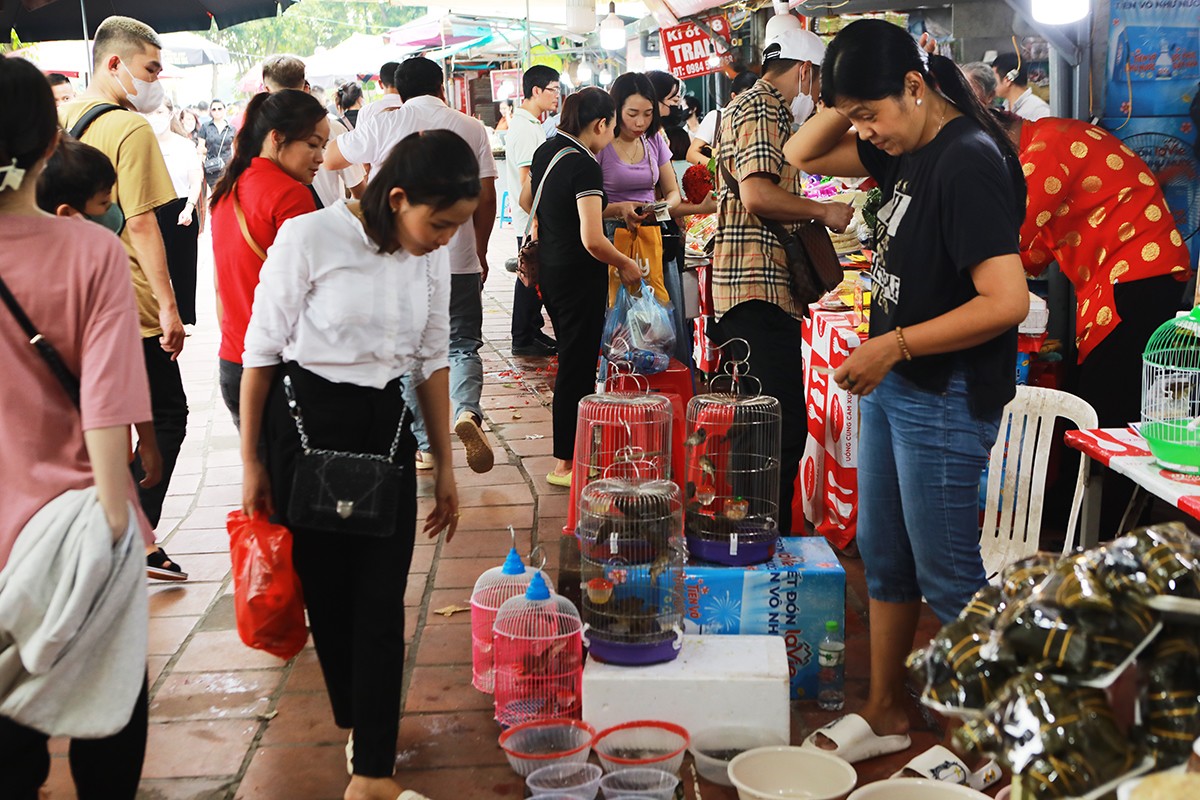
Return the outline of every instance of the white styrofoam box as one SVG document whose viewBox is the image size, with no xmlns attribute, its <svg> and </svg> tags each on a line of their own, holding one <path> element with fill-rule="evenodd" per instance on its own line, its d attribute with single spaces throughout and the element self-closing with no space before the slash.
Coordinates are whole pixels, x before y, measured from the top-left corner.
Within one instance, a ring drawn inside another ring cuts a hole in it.
<svg viewBox="0 0 1200 800">
<path fill-rule="evenodd" d="M 583 672 L 582 717 L 598 730 L 634 720 L 660 720 L 679 724 L 690 732 L 721 726 L 742 725 L 764 728 L 790 741 L 789 671 L 785 640 L 780 636 L 756 635 L 724 636 L 716 635 L 684 635 L 680 654 L 674 661 L 643 667 L 625 667 L 588 660 Z"/>
<path fill-rule="evenodd" d="M 1029 297 L 1030 308 L 1027 317 L 1020 325 L 1018 329 L 1020 334 L 1039 335 L 1046 332 L 1049 319 L 1049 311 L 1047 301 L 1031 291 Z"/>
</svg>

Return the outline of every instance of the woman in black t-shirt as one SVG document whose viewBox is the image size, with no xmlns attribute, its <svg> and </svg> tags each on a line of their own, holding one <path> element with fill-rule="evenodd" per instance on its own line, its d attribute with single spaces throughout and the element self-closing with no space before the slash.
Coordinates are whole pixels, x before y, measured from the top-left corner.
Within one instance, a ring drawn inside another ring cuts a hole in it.
<svg viewBox="0 0 1200 800">
<path fill-rule="evenodd" d="M 811 173 L 877 179 L 885 198 L 878 219 L 870 337 L 833 376 L 840 387 L 862 397 L 859 466 L 860 511 L 858 537 L 870 596 L 871 692 L 858 720 L 848 715 L 810 738 L 806 745 L 837 752 L 852 761 L 909 747 L 905 659 L 912 646 L 923 596 L 943 623 L 952 620 L 986 582 L 978 535 L 978 483 L 997 434 L 1002 407 L 1014 396 L 1016 327 L 1028 313 L 1028 293 L 1018 253 L 1018 233 L 1024 213 L 1024 182 L 1012 143 L 974 96 L 958 68 L 946 58 L 926 55 L 903 29 L 878 19 L 848 25 L 831 43 L 822 66 L 822 99 L 828 108 L 799 130 L 784 150 L 790 161 Z"/>
<path fill-rule="evenodd" d="M 608 264 L 616 267 L 624 283 L 639 286 L 643 275 L 635 261 L 619 252 L 604 235 L 602 217 L 605 201 L 602 172 L 595 156 L 612 141 L 616 106 L 608 92 L 589 87 L 568 97 L 563 104 L 558 135 L 537 149 L 533 157 L 530 182 L 524 188 L 519 202 L 529 213 L 536 193 L 541 192 L 535 212 L 540 263 L 539 286 L 558 341 L 559 366 L 554 386 L 553 413 L 554 455 L 558 462 L 546 480 L 554 485 L 569 486 L 573 464 L 574 437 L 578 401 L 594 391 L 597 361 L 602 339 L 607 294 Z"/>
</svg>

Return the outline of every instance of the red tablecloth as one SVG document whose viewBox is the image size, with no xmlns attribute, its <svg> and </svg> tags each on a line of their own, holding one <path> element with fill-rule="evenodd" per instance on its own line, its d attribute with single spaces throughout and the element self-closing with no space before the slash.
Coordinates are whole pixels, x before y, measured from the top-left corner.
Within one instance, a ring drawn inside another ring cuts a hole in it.
<svg viewBox="0 0 1200 800">
<path fill-rule="evenodd" d="M 857 477 L 858 435 L 858 397 L 838 388 L 832 381 L 832 374 L 867 337 L 856 332 L 858 320 L 854 311 L 834 312 L 821 310 L 815 306 L 810 309 L 810 318 L 804 322 L 802 347 L 808 426 L 806 448 L 801 462 L 793 505 L 793 531 L 802 532 L 802 518 L 807 520 L 838 549 L 844 549 L 855 537 L 858 506 Z"/>
</svg>

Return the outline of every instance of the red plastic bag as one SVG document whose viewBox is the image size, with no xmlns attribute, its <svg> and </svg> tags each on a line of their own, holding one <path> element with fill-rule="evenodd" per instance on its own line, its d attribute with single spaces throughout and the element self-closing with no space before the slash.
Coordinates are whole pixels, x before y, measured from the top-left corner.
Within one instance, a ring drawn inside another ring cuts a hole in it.
<svg viewBox="0 0 1200 800">
<path fill-rule="evenodd" d="M 248 518 L 240 509 L 228 513 L 227 520 L 233 576 L 235 611 L 238 633 L 243 642 L 249 647 L 263 650 L 286 660 L 300 652 L 308 639 L 301 586 L 292 561 L 292 535 L 285 527 L 270 523 L 262 513 Z"/>
</svg>

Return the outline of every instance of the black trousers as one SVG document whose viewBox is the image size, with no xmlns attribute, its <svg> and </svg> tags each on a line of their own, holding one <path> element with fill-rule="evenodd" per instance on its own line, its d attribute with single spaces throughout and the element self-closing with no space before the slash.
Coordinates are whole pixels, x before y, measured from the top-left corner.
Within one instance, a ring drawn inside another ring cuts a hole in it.
<svg viewBox="0 0 1200 800">
<path fill-rule="evenodd" d="M 111 736 L 98 739 L 72 739 L 69 748 L 69 764 L 79 800 L 135 800 L 142 770 L 147 737 L 148 713 L 148 686 L 144 679 L 141 692 L 135 703 L 130 720 L 123 729 Z M 40 787 L 46 782 L 50 771 L 49 736 L 0 716 L 0 796 L 7 800 L 37 800 Z"/>
<path fill-rule="evenodd" d="M 723 315 L 708 337 L 718 345 L 735 338 L 744 339 L 750 346 L 748 373 L 760 381 L 762 393 L 776 398 L 780 403 L 782 418 L 782 438 L 779 498 L 779 529 L 784 536 L 791 533 L 794 486 L 803 452 L 807 433 L 807 420 L 801 359 L 802 332 L 800 323 L 773 303 L 756 300 L 738 304 Z M 744 348 L 734 345 L 726 350 L 726 358 L 746 358 Z"/>
<path fill-rule="evenodd" d="M 157 526 L 161 518 L 162 507 L 186 432 L 188 406 L 178 362 L 171 360 L 171 354 L 162 350 L 157 337 L 143 339 L 144 356 L 151 397 L 153 425 L 162 459 L 162 478 L 159 483 L 148 489 L 138 487 L 139 501 L 152 526 Z M 139 457 L 130 465 L 136 481 L 145 476 Z"/>
<path fill-rule="evenodd" d="M 199 223 L 198 213 L 193 208 L 191 225 L 178 225 L 178 219 L 186 204 L 186 198 L 179 198 L 155 210 L 164 244 L 169 274 L 175 295 L 180 317 L 183 324 L 196 324 L 196 300 Z"/>
<path fill-rule="evenodd" d="M 536 287 L 526 287 L 519 278 L 515 280 L 513 306 L 513 316 L 511 326 L 512 342 L 514 346 L 527 346 L 533 343 L 537 334 L 544 328 L 544 321 L 542 315 L 543 301 L 539 296 Z M 517 237 L 518 251 L 523 243 L 523 237 Z"/>
<path fill-rule="evenodd" d="M 301 582 L 312 635 L 337 726 L 354 731 L 354 774 L 370 777 L 390 777 L 395 769 L 404 660 L 404 594 L 415 541 L 416 483 L 413 461 L 415 441 L 407 430 L 397 460 L 407 468 L 395 532 L 389 537 L 363 537 L 306 529 L 302 519 L 289 519 L 290 488 L 300 445 L 295 425 L 288 412 L 282 386 L 283 373 L 291 376 L 312 446 L 351 452 L 387 452 L 403 409 L 398 379 L 383 390 L 330 382 L 296 365 L 284 365 L 267 401 L 264 430 L 267 444 L 267 464 L 278 521 L 293 532 L 293 562 Z"/>
<path fill-rule="evenodd" d="M 554 445 L 552 454 L 559 459 L 573 461 L 578 404 L 581 399 L 595 392 L 597 366 L 604 326 L 608 286 L 607 269 L 591 263 L 584 266 L 542 263 L 539 274 L 543 300 L 553 324 L 558 344 L 558 372 L 555 380 L 552 412 Z"/>
<path fill-rule="evenodd" d="M 1114 290 L 1116 310 L 1122 321 L 1089 354 L 1087 359 L 1077 367 L 1075 393 L 1090 403 L 1097 412 L 1100 427 L 1122 427 L 1140 419 L 1142 391 L 1142 356 L 1145 346 L 1155 329 L 1172 316 L 1177 310 L 1182 283 L 1167 275 L 1115 285 Z M 1135 487 L 1128 479 L 1106 470 L 1100 513 L 1100 537 L 1106 540 L 1123 532 L 1118 530 L 1122 516 Z M 1063 488 L 1059 493 L 1073 491 L 1079 456 L 1075 450 L 1064 450 L 1071 455 L 1063 460 L 1059 481 Z"/>
</svg>

